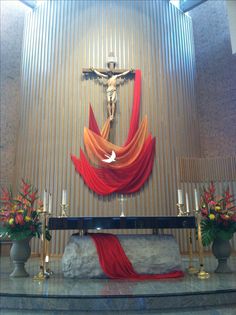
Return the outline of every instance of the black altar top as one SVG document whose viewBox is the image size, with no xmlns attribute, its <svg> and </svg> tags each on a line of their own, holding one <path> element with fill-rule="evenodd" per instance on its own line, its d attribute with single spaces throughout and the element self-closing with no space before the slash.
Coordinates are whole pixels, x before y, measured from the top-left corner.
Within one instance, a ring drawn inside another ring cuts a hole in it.
<svg viewBox="0 0 236 315">
<path fill-rule="evenodd" d="M 147 217 L 141 216 L 129 216 L 125 217 L 53 217 L 49 218 L 49 230 L 61 230 L 76 229 L 80 230 L 97 229 L 97 230 L 104 229 L 145 229 L 168 228 L 195 228 L 195 216 L 180 216 L 182 217 L 174 216 L 151 216 Z"/>
</svg>

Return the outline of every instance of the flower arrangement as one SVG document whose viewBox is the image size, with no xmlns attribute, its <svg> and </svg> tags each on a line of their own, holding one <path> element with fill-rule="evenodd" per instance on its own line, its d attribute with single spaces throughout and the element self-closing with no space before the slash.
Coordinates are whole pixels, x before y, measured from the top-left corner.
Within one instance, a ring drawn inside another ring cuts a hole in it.
<svg viewBox="0 0 236 315">
<path fill-rule="evenodd" d="M 217 238 L 224 240 L 230 240 L 233 236 L 234 232 L 236 232 L 236 208 L 233 204 L 233 197 L 229 191 L 229 186 L 220 197 L 215 194 L 215 186 L 213 182 L 211 182 L 207 189 L 204 186 L 201 195 L 200 209 L 202 217 L 201 222 L 202 240 L 203 246 L 208 246 Z"/>
<path fill-rule="evenodd" d="M 31 236 L 31 237 L 40 236 L 42 232 L 41 229 L 40 214 L 43 204 L 41 200 L 38 200 L 38 193 L 36 189 L 30 184 L 26 182 L 22 178 L 22 186 L 19 192 L 14 199 L 11 189 L 2 189 L 1 203 L 0 212 L 0 237 L 6 238 L 7 237 L 13 240 L 21 240 Z M 46 237 L 49 241 L 51 237 L 48 230 L 46 230 Z"/>
</svg>

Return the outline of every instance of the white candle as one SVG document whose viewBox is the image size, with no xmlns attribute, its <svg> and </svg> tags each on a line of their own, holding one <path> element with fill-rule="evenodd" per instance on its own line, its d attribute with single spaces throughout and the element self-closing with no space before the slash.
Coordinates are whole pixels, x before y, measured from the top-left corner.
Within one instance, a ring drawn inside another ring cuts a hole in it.
<svg viewBox="0 0 236 315">
<path fill-rule="evenodd" d="M 189 215 L 190 210 L 189 209 L 189 201 L 188 194 L 186 191 L 186 211 Z"/>
<path fill-rule="evenodd" d="M 48 191 L 44 190 L 43 206 L 43 211 L 46 212 L 47 204 L 47 192 Z"/>
<path fill-rule="evenodd" d="M 195 210 L 197 210 L 198 212 L 199 208 L 198 195 L 197 189 L 195 187 L 194 191 L 195 201 Z"/>
<path fill-rule="evenodd" d="M 183 193 L 181 189 L 178 189 L 178 204 L 183 204 Z"/>
<path fill-rule="evenodd" d="M 50 256 L 46 255 L 45 260 L 46 263 L 50 262 L 49 261 L 49 257 Z"/>
<path fill-rule="evenodd" d="M 49 202 L 48 213 L 51 214 L 52 212 L 52 194 L 49 194 Z"/>
<path fill-rule="evenodd" d="M 66 205 L 67 203 L 67 191 L 64 189 L 63 188 L 62 195 L 62 205 Z"/>
</svg>

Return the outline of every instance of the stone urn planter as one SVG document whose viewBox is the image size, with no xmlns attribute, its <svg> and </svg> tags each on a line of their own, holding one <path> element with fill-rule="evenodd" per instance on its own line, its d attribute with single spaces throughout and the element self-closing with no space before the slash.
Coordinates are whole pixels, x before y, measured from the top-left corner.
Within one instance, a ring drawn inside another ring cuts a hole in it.
<svg viewBox="0 0 236 315">
<path fill-rule="evenodd" d="M 10 277 L 28 277 L 29 275 L 25 269 L 25 264 L 31 254 L 31 249 L 30 244 L 31 236 L 27 238 L 22 240 L 13 240 L 12 242 L 12 246 L 10 251 L 10 255 L 11 259 L 12 260 L 14 265 L 14 269 L 12 273 L 11 272 Z"/>
<path fill-rule="evenodd" d="M 214 256 L 215 256 L 218 261 L 218 265 L 215 271 L 217 273 L 231 273 L 232 271 L 228 265 L 227 263 L 227 259 L 230 257 L 231 253 L 231 248 L 230 241 L 228 240 L 224 240 L 217 238 L 213 241 L 212 247 L 212 251 Z"/>
</svg>

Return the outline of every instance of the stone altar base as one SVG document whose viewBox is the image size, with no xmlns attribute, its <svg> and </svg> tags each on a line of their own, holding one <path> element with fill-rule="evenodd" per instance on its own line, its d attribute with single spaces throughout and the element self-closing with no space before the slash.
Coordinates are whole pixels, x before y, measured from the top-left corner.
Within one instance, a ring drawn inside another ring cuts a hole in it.
<svg viewBox="0 0 236 315">
<path fill-rule="evenodd" d="M 182 270 L 181 261 L 178 244 L 177 243 L 172 235 L 117 235 L 118 238 L 126 254 L 133 266 L 136 272 L 142 274 L 159 274 L 168 273 L 177 270 Z M 62 260 L 62 270 L 65 277 L 72 278 L 105 278 L 106 276 L 103 272 L 100 266 L 96 248 L 90 236 L 80 236 L 75 234 L 70 237 L 69 243 L 66 245 Z"/>
</svg>

